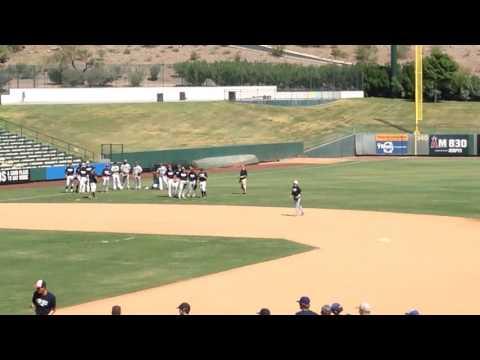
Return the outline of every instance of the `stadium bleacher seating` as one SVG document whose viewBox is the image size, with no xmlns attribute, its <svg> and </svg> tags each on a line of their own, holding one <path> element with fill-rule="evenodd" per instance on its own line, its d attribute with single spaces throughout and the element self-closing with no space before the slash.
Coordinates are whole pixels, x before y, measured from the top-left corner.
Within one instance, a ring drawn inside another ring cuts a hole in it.
<svg viewBox="0 0 480 360">
<path fill-rule="evenodd" d="M 40 143 L 17 134 L 0 129 L 0 170 L 35 168 L 66 165 L 70 161 L 77 165 L 81 160 L 80 159 L 47 145 Z"/>
</svg>

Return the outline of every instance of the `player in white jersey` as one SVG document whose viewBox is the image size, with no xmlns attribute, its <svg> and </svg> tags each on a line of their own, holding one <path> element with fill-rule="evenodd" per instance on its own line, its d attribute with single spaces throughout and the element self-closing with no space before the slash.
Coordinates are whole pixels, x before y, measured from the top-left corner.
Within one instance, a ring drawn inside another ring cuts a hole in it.
<svg viewBox="0 0 480 360">
<path fill-rule="evenodd" d="M 140 190 L 142 185 L 141 175 L 143 171 L 142 167 L 136 162 L 134 167 L 133 169 L 133 173 L 135 185 L 135 189 L 138 190 Z"/>
<path fill-rule="evenodd" d="M 126 187 L 129 191 L 130 187 L 130 180 L 131 166 L 126 159 L 124 162 L 121 166 L 120 169 L 121 171 L 122 185 L 124 189 Z"/>
<path fill-rule="evenodd" d="M 161 165 L 158 170 L 159 170 L 159 179 L 158 177 L 159 185 L 159 189 L 163 191 L 164 185 L 166 189 L 168 186 L 168 179 L 166 175 L 167 171 L 167 166 L 166 168 L 165 164 L 161 164 Z"/>
<path fill-rule="evenodd" d="M 108 193 L 110 184 L 110 179 L 112 175 L 110 164 L 107 164 L 104 169 L 102 173 L 103 185 L 103 191 Z"/>
<path fill-rule="evenodd" d="M 112 176 L 113 190 L 117 190 L 117 187 L 119 190 L 123 190 L 123 187 L 120 180 L 120 167 L 118 163 L 114 163 L 111 168 L 112 174 Z"/>
<path fill-rule="evenodd" d="M 186 168 L 182 167 L 179 174 L 179 182 L 178 197 L 179 199 L 186 198 L 187 186 L 188 178 L 188 174 L 185 169 Z"/>
</svg>

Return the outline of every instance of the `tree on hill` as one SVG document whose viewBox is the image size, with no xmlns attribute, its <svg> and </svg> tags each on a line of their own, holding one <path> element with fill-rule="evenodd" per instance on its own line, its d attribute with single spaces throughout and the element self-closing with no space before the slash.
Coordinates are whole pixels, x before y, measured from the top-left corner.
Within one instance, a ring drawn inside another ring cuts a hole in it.
<svg viewBox="0 0 480 360">
<path fill-rule="evenodd" d="M 376 46 L 377 45 L 358 45 L 355 50 L 355 57 L 358 63 L 376 63 L 378 50 Z"/>
</svg>

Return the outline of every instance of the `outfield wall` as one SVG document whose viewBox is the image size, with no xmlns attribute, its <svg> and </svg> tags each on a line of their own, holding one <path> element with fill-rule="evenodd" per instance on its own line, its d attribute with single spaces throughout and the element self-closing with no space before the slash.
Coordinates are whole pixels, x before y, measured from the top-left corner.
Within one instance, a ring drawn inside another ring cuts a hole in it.
<svg viewBox="0 0 480 360">
<path fill-rule="evenodd" d="M 112 154 L 112 161 L 122 161 L 126 159 L 131 163 L 137 161 L 145 168 L 150 168 L 157 163 L 172 163 L 189 165 L 195 160 L 212 157 L 251 154 L 256 156 L 259 161 L 276 161 L 282 159 L 294 157 L 303 154 L 304 150 L 304 146 L 302 142 L 293 142 L 291 143 L 257 144 L 249 145 L 236 145 L 216 147 L 181 149 L 173 149 L 153 151 L 134 152 L 119 154 Z"/>
<path fill-rule="evenodd" d="M 102 88 L 28 88 L 10 89 L 9 94 L 0 95 L 0 104 L 9 105 L 48 104 L 79 104 L 102 103 L 150 103 L 159 102 L 220 101 L 229 100 L 230 93 L 234 93 L 236 100 L 261 98 L 276 99 L 320 99 L 329 100 L 353 98 L 364 98 L 364 91 L 310 92 L 278 92 L 276 86 L 228 86 L 226 87 L 138 87 L 110 88 L 106 87 Z"/>
</svg>

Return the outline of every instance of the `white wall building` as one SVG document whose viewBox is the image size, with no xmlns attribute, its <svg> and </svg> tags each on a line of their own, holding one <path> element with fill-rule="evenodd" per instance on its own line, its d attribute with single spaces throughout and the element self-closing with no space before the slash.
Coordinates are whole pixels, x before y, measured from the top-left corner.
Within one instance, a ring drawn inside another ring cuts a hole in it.
<svg viewBox="0 0 480 360">
<path fill-rule="evenodd" d="M 165 102 L 196 101 L 220 101 L 232 99 L 236 100 L 257 98 L 284 99 L 322 99 L 329 100 L 351 98 L 364 98 L 363 91 L 321 92 L 277 92 L 277 86 L 229 86 L 225 87 L 148 87 L 82 88 L 28 88 L 10 89 L 9 93 L 0 97 L 0 103 L 4 105 L 50 104 L 83 104 L 106 103 L 142 103 Z"/>
</svg>

